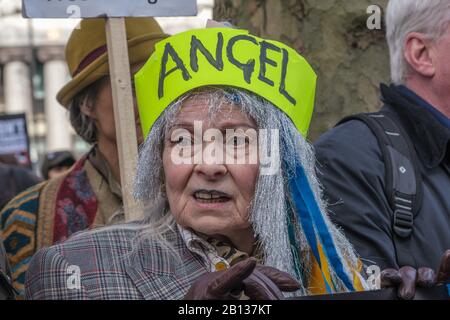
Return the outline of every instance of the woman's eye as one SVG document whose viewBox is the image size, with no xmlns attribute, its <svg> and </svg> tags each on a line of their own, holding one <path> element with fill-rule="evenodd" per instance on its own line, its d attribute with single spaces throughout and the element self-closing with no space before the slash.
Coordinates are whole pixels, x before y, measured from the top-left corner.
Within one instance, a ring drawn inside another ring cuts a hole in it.
<svg viewBox="0 0 450 320">
<path fill-rule="evenodd" d="M 229 141 L 229 144 L 233 145 L 235 147 L 241 147 L 245 146 L 249 144 L 250 140 L 248 136 L 242 135 L 244 136 L 236 136 L 232 137 Z"/>
<path fill-rule="evenodd" d="M 178 136 L 171 140 L 171 141 L 174 145 L 183 146 L 191 146 L 192 144 L 192 140 L 190 136 Z"/>
</svg>

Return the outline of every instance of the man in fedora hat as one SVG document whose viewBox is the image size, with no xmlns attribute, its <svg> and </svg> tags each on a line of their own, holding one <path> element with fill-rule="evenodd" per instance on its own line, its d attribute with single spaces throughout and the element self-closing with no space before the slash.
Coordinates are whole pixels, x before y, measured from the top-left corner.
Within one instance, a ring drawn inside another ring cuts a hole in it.
<svg viewBox="0 0 450 320">
<path fill-rule="evenodd" d="M 105 19 L 84 19 L 78 28 L 73 31 L 65 49 L 66 59 L 72 78 L 58 93 L 57 100 L 69 111 L 71 123 L 77 134 L 93 146 L 91 150 L 77 161 L 67 173 L 37 185 L 25 191 L 9 202 L 0 214 L 0 226 L 11 268 L 14 287 L 22 294 L 24 287 L 25 273 L 31 258 L 38 249 L 63 241 L 75 232 L 96 226 L 108 224 L 121 219 L 123 214 L 120 181 L 120 171 L 117 146 L 105 30 Z M 167 37 L 153 18 L 125 18 L 131 73 L 137 72 L 154 50 L 155 43 Z M 142 135 L 137 111 L 135 112 L 138 144 L 142 142 Z"/>
</svg>

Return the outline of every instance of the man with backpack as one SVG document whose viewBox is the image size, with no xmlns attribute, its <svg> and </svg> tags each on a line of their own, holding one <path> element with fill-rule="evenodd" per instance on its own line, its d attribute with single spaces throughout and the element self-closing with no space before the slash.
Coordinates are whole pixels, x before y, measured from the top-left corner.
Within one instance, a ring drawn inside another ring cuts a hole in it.
<svg viewBox="0 0 450 320">
<path fill-rule="evenodd" d="M 450 248 L 450 40 L 450 2 L 446 0 L 390 0 L 386 13 L 387 38 L 390 51 L 392 85 L 381 85 L 381 99 L 384 105 L 378 113 L 356 115 L 344 119 L 334 128 L 319 138 L 315 145 L 318 161 L 319 173 L 332 220 L 342 227 L 346 235 L 356 248 L 366 266 L 378 265 L 382 270 L 388 268 L 398 269 L 414 281 L 424 272 L 432 272 L 440 264 L 444 252 Z"/>
</svg>

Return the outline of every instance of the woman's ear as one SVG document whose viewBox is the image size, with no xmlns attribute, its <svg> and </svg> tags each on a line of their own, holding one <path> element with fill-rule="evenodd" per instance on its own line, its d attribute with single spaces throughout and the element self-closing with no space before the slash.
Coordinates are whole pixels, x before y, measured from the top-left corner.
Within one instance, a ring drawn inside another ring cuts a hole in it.
<svg viewBox="0 0 450 320">
<path fill-rule="evenodd" d="M 424 77 L 433 77 L 436 72 L 436 68 L 433 62 L 432 51 L 432 42 L 423 34 L 415 32 L 409 33 L 406 39 L 404 52 L 404 56 L 410 67 L 414 72 L 419 74 Z"/>
<path fill-rule="evenodd" d="M 92 101 L 93 100 L 88 97 L 86 97 L 81 105 L 80 109 L 82 113 L 86 115 L 91 118 L 96 118 L 94 110 L 94 105 Z"/>
</svg>

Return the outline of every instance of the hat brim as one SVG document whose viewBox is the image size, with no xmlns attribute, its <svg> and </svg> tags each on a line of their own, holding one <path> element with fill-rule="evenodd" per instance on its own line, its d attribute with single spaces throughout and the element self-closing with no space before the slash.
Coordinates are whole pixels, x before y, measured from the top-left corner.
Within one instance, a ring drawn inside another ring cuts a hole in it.
<svg viewBox="0 0 450 320">
<path fill-rule="evenodd" d="M 56 98 L 59 103 L 65 107 L 68 108 L 75 95 L 91 84 L 105 76 L 109 75 L 109 61 L 107 52 L 105 52 L 73 78 L 65 85 L 59 91 Z M 159 41 L 169 36 L 164 34 L 151 34 L 149 35 L 145 35 L 128 40 L 128 45 L 130 65 L 147 61 L 154 49 L 155 44 Z"/>
</svg>

